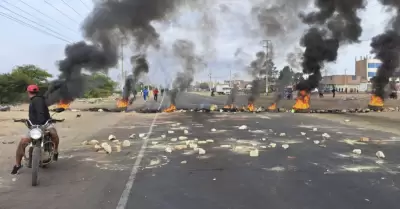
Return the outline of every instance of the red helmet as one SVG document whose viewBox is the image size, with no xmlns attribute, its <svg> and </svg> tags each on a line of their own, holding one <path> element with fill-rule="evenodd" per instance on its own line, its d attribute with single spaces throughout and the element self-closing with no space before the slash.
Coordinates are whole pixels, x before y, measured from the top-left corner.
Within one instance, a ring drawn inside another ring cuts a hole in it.
<svg viewBox="0 0 400 209">
<path fill-rule="evenodd" d="M 37 85 L 31 84 L 33 85 L 29 85 L 27 88 L 27 91 L 32 93 L 36 93 L 39 92 L 39 87 Z"/>
</svg>

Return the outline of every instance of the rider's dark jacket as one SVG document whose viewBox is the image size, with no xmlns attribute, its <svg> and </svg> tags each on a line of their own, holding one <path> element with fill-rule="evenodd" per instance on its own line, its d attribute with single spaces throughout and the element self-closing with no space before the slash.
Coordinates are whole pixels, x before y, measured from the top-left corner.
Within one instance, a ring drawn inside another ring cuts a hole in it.
<svg viewBox="0 0 400 209">
<path fill-rule="evenodd" d="M 51 118 L 48 107 L 47 107 L 45 98 L 41 96 L 35 96 L 30 99 L 31 101 L 29 107 L 29 119 L 33 125 L 42 125 L 46 123 L 46 121 L 50 119 Z"/>
</svg>

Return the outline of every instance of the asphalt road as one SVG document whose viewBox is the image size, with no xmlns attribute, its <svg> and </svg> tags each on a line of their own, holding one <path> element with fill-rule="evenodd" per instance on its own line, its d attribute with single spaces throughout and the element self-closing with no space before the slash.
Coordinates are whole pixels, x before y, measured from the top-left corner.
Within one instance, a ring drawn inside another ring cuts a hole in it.
<svg viewBox="0 0 400 209">
<path fill-rule="evenodd" d="M 400 137 L 391 134 L 348 126 L 306 116 L 301 114 L 281 113 L 262 113 L 258 114 L 244 113 L 206 113 L 188 112 L 182 113 L 159 114 L 154 121 L 155 114 L 130 114 L 116 126 L 103 130 L 92 138 L 99 139 L 107 139 L 108 134 L 112 133 L 120 139 L 126 139 L 131 133 L 150 133 L 149 138 L 137 138 L 132 140 L 133 145 L 119 153 L 108 155 L 93 152 L 89 147 L 78 146 L 62 153 L 62 158 L 55 164 L 41 172 L 41 185 L 35 188 L 30 187 L 30 171 L 26 169 L 12 181 L 12 176 L 3 177 L 3 183 L 0 187 L 0 209 L 19 209 L 23 208 L 38 209 L 112 209 L 129 208 L 154 209 L 221 208 L 238 209 L 244 208 L 311 209 L 398 208 L 400 185 L 400 158 L 398 154 Z M 193 148 L 178 146 L 197 139 L 198 147 L 205 150 L 205 154 L 201 154 Z M 192 95 L 184 105 L 189 105 L 205 99 Z M 375 154 L 380 149 L 387 157 L 383 160 L 376 159 Z M 259 156 L 251 157 L 249 151 L 259 149 Z M 370 142 L 358 143 L 360 137 L 368 137 Z M 352 149 L 362 149 L 362 155 L 352 154 Z M 170 154 L 164 150 L 168 147 L 175 149 Z M 183 135 L 189 139 L 173 141 Z M 245 124 L 248 129 L 238 129 Z M 316 145 L 313 140 L 317 140 L 322 144 Z M 289 145 L 286 151 L 281 145 Z M 267 147 L 274 142 L 276 147 Z M 158 105 L 149 101 L 147 105 Z M 216 102 L 208 100 L 205 104 Z M 208 139 L 214 140 L 203 144 Z M 165 139 L 160 135 L 166 135 Z"/>
</svg>

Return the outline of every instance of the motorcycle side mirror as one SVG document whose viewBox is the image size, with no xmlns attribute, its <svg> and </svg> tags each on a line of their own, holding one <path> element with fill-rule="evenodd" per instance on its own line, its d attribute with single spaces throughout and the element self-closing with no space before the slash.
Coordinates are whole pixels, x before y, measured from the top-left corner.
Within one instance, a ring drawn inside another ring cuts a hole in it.
<svg viewBox="0 0 400 209">
<path fill-rule="evenodd" d="M 66 110 L 64 109 L 66 108 L 57 108 L 53 110 L 57 113 L 60 113 Z"/>
</svg>

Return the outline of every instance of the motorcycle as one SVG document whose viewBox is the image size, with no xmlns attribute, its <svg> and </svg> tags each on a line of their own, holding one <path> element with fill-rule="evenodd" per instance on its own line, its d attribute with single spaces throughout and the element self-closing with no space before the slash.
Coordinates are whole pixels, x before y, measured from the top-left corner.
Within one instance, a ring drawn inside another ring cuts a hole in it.
<svg viewBox="0 0 400 209">
<path fill-rule="evenodd" d="M 29 129 L 29 136 L 31 140 L 30 144 L 28 145 L 29 149 L 28 154 L 29 155 L 28 159 L 28 163 L 27 167 L 32 169 L 32 186 L 38 186 L 38 179 L 39 167 L 43 168 L 52 163 L 54 152 L 54 144 L 51 139 L 49 131 L 46 130 L 47 126 L 53 123 L 62 122 L 65 120 L 63 119 L 54 119 L 50 118 L 45 124 L 41 125 L 37 125 L 33 124 L 29 119 L 14 119 L 14 122 L 20 122 L 25 124 Z M 57 113 L 63 112 L 66 109 L 62 108 L 57 108 L 52 116 Z"/>
</svg>

